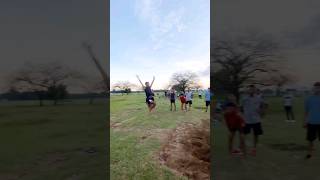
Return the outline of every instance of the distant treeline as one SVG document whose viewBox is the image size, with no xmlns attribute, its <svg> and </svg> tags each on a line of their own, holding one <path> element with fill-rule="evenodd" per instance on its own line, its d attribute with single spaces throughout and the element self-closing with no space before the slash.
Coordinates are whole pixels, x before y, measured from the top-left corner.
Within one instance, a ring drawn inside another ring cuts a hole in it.
<svg viewBox="0 0 320 180">
<path fill-rule="evenodd" d="M 11 101 L 18 100 L 38 100 L 39 98 L 39 92 L 8 92 L 6 93 L 0 94 L 0 99 L 3 99 Z M 90 99 L 94 97 L 95 98 L 102 98 L 106 97 L 104 94 L 100 93 L 79 93 L 75 94 L 70 93 L 64 98 L 67 99 Z M 51 94 L 43 93 L 42 98 L 43 99 L 52 99 L 50 95 Z"/>
<path fill-rule="evenodd" d="M 141 93 L 145 91 L 135 91 L 129 90 L 131 91 L 121 90 L 113 90 L 110 92 L 115 94 L 120 93 L 120 94 L 127 93 Z M 158 92 L 164 92 L 167 90 L 154 90 L 152 91 L 157 93 Z"/>
</svg>

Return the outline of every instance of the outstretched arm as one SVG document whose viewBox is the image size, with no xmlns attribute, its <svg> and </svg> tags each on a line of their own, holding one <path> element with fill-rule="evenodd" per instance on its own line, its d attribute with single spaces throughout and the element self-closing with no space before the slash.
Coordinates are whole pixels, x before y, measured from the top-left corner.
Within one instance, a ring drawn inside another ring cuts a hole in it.
<svg viewBox="0 0 320 180">
<path fill-rule="evenodd" d="M 155 76 L 153 76 L 153 79 L 150 86 L 151 88 L 155 80 Z"/>
<path fill-rule="evenodd" d="M 136 76 L 143 88 L 144 88 L 144 86 L 138 75 L 136 75 Z"/>
</svg>

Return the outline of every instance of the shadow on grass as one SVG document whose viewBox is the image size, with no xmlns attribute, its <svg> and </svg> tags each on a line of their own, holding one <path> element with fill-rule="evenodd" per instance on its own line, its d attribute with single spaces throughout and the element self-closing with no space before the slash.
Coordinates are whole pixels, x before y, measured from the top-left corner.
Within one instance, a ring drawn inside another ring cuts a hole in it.
<svg viewBox="0 0 320 180">
<path fill-rule="evenodd" d="M 308 150 L 308 147 L 305 145 L 301 145 L 293 143 L 289 143 L 285 144 L 269 144 L 269 146 L 273 149 L 274 149 L 282 151 L 304 151 Z"/>
<path fill-rule="evenodd" d="M 17 121 L 12 121 L 1 123 L 1 126 L 7 127 L 20 126 L 29 126 L 40 125 L 49 123 L 53 121 L 52 119 L 44 118 L 42 119 L 29 119 Z"/>
<path fill-rule="evenodd" d="M 200 107 L 197 106 L 192 108 L 196 109 L 205 110 L 207 108 L 202 106 Z"/>
</svg>

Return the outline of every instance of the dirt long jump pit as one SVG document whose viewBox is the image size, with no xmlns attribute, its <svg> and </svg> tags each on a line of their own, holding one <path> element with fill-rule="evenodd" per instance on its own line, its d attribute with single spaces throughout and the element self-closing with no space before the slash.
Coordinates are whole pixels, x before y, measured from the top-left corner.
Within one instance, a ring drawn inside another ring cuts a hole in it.
<svg viewBox="0 0 320 180">
<path fill-rule="evenodd" d="M 201 120 L 201 123 L 197 124 L 193 123 L 185 123 L 181 124 L 175 129 L 170 133 L 160 152 L 159 158 L 161 164 L 166 166 L 178 175 L 182 175 L 194 180 L 210 180 L 210 121 L 208 120 Z"/>
</svg>

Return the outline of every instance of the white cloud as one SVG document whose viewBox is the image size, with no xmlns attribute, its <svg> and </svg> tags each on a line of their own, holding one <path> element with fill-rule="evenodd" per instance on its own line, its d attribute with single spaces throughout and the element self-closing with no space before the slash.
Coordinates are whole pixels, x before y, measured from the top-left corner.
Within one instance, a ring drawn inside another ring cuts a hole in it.
<svg viewBox="0 0 320 180">
<path fill-rule="evenodd" d="M 154 46 L 150 49 L 158 50 L 167 45 L 172 40 L 176 37 L 177 33 L 182 33 L 187 27 L 183 19 L 186 11 L 184 7 L 178 7 L 174 9 L 170 9 L 170 11 L 166 13 L 166 9 L 165 5 L 171 2 L 163 2 L 163 0 L 136 0 L 135 7 L 135 15 L 141 19 L 142 21 L 147 23 L 150 27 L 150 35 L 149 33 L 150 38 L 153 42 Z"/>
</svg>

